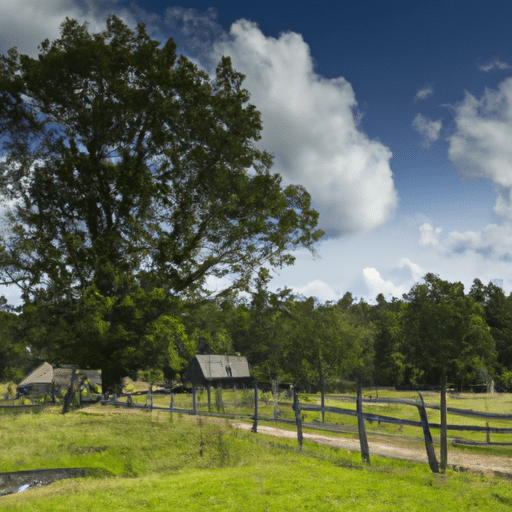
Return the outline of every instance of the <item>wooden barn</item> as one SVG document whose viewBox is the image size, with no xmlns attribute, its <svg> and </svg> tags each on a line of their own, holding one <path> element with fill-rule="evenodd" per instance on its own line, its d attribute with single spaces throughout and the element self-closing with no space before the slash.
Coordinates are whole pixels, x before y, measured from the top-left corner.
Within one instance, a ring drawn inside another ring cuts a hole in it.
<svg viewBox="0 0 512 512">
<path fill-rule="evenodd" d="M 234 386 L 239 387 L 249 386 L 253 383 L 250 374 L 248 362 L 246 357 L 234 355 L 196 355 L 191 361 L 188 367 L 187 374 L 187 378 L 194 386 L 213 387 L 230 387 Z"/>
<path fill-rule="evenodd" d="M 33 371 L 18 384 L 17 389 L 17 396 L 31 395 L 35 396 L 42 395 L 62 395 L 70 387 L 72 378 L 73 371 L 72 367 L 55 368 L 50 364 L 45 362 Z M 101 372 L 94 370 L 83 370 L 77 369 L 75 373 L 75 386 L 80 389 L 86 392 L 89 398 L 91 393 L 101 393 Z"/>
</svg>

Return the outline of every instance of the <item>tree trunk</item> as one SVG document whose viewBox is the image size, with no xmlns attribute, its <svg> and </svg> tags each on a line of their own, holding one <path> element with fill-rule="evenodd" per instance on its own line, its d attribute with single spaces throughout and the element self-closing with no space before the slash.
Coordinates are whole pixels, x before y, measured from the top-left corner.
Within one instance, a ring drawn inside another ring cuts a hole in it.
<svg viewBox="0 0 512 512">
<path fill-rule="evenodd" d="M 445 472 L 447 465 L 447 420 L 446 397 L 446 370 L 444 365 L 442 369 L 441 382 L 440 414 L 441 431 L 440 434 L 440 458 L 441 472 Z"/>
<path fill-rule="evenodd" d="M 122 375 L 112 370 L 112 366 L 107 368 L 101 368 L 102 390 L 103 395 L 119 393 L 119 389 L 121 384 Z"/>
</svg>

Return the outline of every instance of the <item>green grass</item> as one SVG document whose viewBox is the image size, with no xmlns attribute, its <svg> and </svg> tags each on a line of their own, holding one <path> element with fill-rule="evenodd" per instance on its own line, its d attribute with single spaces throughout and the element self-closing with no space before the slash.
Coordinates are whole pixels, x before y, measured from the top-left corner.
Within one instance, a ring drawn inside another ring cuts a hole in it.
<svg viewBox="0 0 512 512">
<path fill-rule="evenodd" d="M 292 511 L 311 510 L 320 511 L 353 510 L 376 511 L 397 510 L 426 511 L 491 510 L 495 512 L 509 510 L 512 505 L 512 487 L 509 482 L 468 473 L 458 473 L 450 470 L 444 475 L 432 475 L 426 465 L 373 457 L 371 467 L 362 467 L 359 454 L 305 442 L 303 451 L 298 453 L 295 441 L 270 438 L 231 427 L 225 420 L 200 418 L 177 413 L 161 411 L 141 411 L 92 406 L 87 410 L 78 410 L 64 416 L 55 409 L 35 415 L 4 416 L 0 422 L 0 471 L 61 467 L 93 467 L 90 477 L 56 482 L 48 486 L 0 498 L 0 510 L 4 511 L 122 511 L 126 510 L 181 511 L 219 510 L 226 511 Z"/>
</svg>

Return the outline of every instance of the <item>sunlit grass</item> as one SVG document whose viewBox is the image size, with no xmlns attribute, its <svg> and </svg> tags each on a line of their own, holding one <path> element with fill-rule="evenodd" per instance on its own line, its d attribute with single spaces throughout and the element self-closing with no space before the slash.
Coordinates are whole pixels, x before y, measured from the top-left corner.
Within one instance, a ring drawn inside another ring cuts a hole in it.
<svg viewBox="0 0 512 512">
<path fill-rule="evenodd" d="M 43 414 L 6 417 L 0 423 L 0 471 L 60 467 L 95 467 L 91 477 L 56 482 L 51 485 L 0 498 L 0 511 L 66 511 L 73 510 L 102 511 L 147 510 L 162 511 L 187 510 L 258 511 L 407 510 L 418 511 L 443 510 L 506 511 L 512 506 L 512 488 L 508 482 L 476 475 L 448 471 L 446 475 L 431 475 L 427 465 L 373 457 L 371 467 L 362 467 L 359 454 L 306 442 L 301 453 L 297 451 L 295 440 L 277 439 L 231 427 L 224 419 L 195 417 L 178 413 L 171 414 L 166 411 L 144 411 L 95 405 L 87 409 L 63 415 L 54 410 Z"/>
</svg>

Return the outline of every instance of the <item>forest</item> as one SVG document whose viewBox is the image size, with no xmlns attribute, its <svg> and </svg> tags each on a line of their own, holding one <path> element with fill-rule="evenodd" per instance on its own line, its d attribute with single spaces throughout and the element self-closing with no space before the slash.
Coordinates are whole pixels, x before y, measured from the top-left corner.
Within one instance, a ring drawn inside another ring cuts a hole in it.
<svg viewBox="0 0 512 512">
<path fill-rule="evenodd" d="M 269 292 L 269 272 L 262 269 L 257 277 L 253 291 L 244 298 L 230 297 L 208 301 L 181 301 L 179 315 L 162 317 L 147 341 L 148 364 L 141 366 L 145 371 L 172 385 L 186 380 L 186 368 L 192 355 L 209 353 L 240 354 L 248 357 L 252 375 L 262 383 L 269 383 L 276 376 L 281 383 L 293 383 L 297 388 L 310 392 L 319 391 L 322 379 L 326 390 L 344 391 L 356 380 L 367 386 L 392 386 L 398 388 L 426 388 L 439 386 L 442 371 L 446 372 L 448 386 L 460 390 L 487 390 L 493 380 L 498 391 L 512 387 L 512 295 L 506 296 L 501 288 L 491 283 L 485 285 L 476 278 L 466 294 L 462 283 L 449 283 L 430 273 L 401 298 L 386 299 L 380 294 L 374 304 L 355 300 L 348 292 L 337 302 L 321 304 L 313 297 L 298 297 L 288 290 Z M 33 310 L 16 315 L 4 301 L 0 317 L 0 380 L 17 380 L 29 369 L 46 359 L 55 364 L 66 364 L 66 340 L 54 324 L 55 343 L 50 346 L 38 346 L 36 333 L 49 328 Z M 93 340 L 83 350 L 95 351 Z"/>
</svg>

